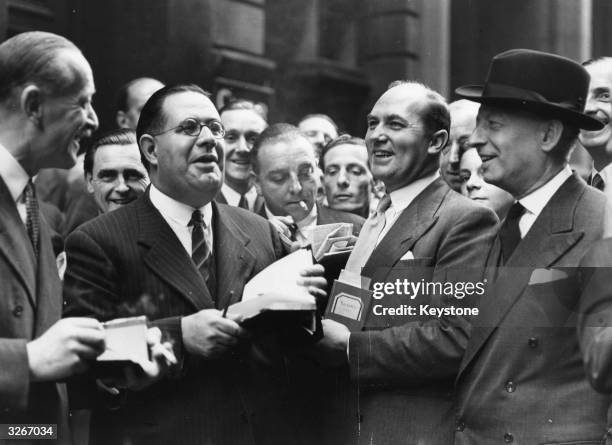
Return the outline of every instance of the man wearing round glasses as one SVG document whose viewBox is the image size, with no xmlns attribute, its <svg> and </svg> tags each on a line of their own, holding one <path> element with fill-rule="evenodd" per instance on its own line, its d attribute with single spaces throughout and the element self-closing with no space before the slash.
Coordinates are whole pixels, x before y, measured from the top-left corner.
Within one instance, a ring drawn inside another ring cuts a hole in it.
<svg viewBox="0 0 612 445">
<path fill-rule="evenodd" d="M 223 309 L 242 298 L 244 283 L 284 253 L 274 228 L 263 219 L 245 210 L 212 202 L 223 184 L 223 138 L 225 131 L 217 111 L 205 92 L 194 84 L 165 87 L 154 93 L 142 110 L 137 129 L 137 135 L 143 163 L 149 174 L 151 185 L 146 193 L 134 202 L 80 227 L 66 240 L 69 264 L 65 282 L 68 313 L 88 313 L 102 320 L 128 315 L 146 315 L 172 343 L 179 362 L 174 377 L 160 381 L 147 390 L 125 395 L 125 402 L 115 411 L 99 410 L 92 417 L 92 435 L 104 443 L 117 443 L 117 437 L 129 439 L 131 443 L 232 444 L 290 444 L 296 442 L 278 397 L 284 383 L 279 353 L 270 357 L 265 351 L 276 351 L 272 345 L 265 347 L 257 336 L 246 340 L 244 330 L 236 321 L 224 316 Z M 321 277 L 306 277 L 303 284 L 323 287 L 326 281 Z"/>
<path fill-rule="evenodd" d="M 247 209 L 259 214 L 264 204 L 264 198 L 258 194 L 253 184 L 252 167 L 250 156 L 250 152 L 257 137 L 267 126 L 264 111 L 261 106 L 247 100 L 235 100 L 226 105 L 220 112 L 221 120 L 226 130 L 224 138 L 225 158 L 225 179 L 221 192 L 216 198 L 218 202 Z"/>
</svg>

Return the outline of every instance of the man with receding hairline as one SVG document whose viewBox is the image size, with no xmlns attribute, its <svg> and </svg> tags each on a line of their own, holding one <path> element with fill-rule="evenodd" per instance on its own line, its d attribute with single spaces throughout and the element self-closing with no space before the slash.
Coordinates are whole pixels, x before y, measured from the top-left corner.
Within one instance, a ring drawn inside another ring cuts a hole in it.
<svg viewBox="0 0 612 445">
<path fill-rule="evenodd" d="M 400 81 L 391 84 L 377 101 L 367 117 L 366 145 L 373 177 L 383 181 L 388 194 L 382 198 L 375 214 L 367 220 L 345 268 L 347 272 L 369 278 L 371 290 L 376 283 L 393 283 L 397 280 L 433 282 L 478 281 L 482 279 L 486 256 L 494 236 L 497 219 L 493 212 L 452 191 L 439 174 L 439 155 L 448 142 L 450 119 L 447 104 L 440 94 L 419 83 Z M 471 320 L 462 316 L 399 316 L 368 310 L 363 331 L 350 332 L 345 326 L 330 319 L 323 320 L 324 338 L 320 343 L 322 358 L 332 364 L 348 365 L 350 377 L 359 388 L 359 432 L 371 444 L 420 443 L 445 445 L 452 441 L 454 425 L 452 390 L 454 378 L 469 337 Z M 457 298 L 453 296 L 389 294 L 373 303 L 381 308 L 395 308 L 405 304 L 448 309 L 452 307 L 472 307 L 478 300 L 474 297 Z M 344 443 L 354 443 L 355 437 L 344 437 Z"/>
<path fill-rule="evenodd" d="M 165 85 L 156 79 L 145 77 L 140 77 L 132 80 L 122 86 L 119 92 L 117 102 L 116 121 L 119 128 L 131 129 L 135 131 L 141 111 L 144 105 L 154 92 L 161 88 Z"/>
</svg>

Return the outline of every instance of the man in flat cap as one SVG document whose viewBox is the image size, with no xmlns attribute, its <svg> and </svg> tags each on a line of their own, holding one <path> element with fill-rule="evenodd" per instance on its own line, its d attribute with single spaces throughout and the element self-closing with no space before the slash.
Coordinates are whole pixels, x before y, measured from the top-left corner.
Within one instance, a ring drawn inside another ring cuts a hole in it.
<svg viewBox="0 0 612 445">
<path fill-rule="evenodd" d="M 476 128 L 469 141 L 479 151 L 485 180 L 510 192 L 516 200 L 501 228 L 489 256 L 490 265 L 496 268 L 491 277 L 489 290 L 481 300 L 480 311 L 456 380 L 456 444 L 495 443 L 600 443 L 606 434 L 606 415 L 610 399 L 592 390 L 585 376 L 574 321 L 579 298 L 575 268 L 591 244 L 601 238 L 606 199 L 602 193 L 586 185 L 567 165 L 568 152 L 575 143 L 580 129 L 595 130 L 602 127 L 602 123 L 583 113 L 590 77 L 582 66 L 564 57 L 530 50 L 510 50 L 494 57 L 484 86 L 464 86 L 455 91 L 461 96 L 481 103 Z"/>
</svg>

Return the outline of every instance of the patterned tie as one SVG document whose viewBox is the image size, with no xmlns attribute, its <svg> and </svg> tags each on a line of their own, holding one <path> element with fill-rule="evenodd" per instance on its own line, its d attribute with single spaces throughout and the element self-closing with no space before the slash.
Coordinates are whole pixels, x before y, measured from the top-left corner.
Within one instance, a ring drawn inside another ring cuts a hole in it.
<svg viewBox="0 0 612 445">
<path fill-rule="evenodd" d="M 499 235 L 501 243 L 502 257 L 503 264 L 506 263 L 521 240 L 521 236 L 519 226 L 519 222 L 521 217 L 525 212 L 526 209 L 517 201 L 510 209 L 506 218 L 499 232 Z"/>
<path fill-rule="evenodd" d="M 31 179 L 30 179 L 24 191 L 24 197 L 26 208 L 26 227 L 27 233 L 31 241 L 36 258 L 38 258 L 40 233 L 40 220 L 38 203 L 36 197 L 35 187 Z"/>
<path fill-rule="evenodd" d="M 359 274 L 361 274 L 361 269 L 369 258 L 376 246 L 379 237 L 385 225 L 385 212 L 391 205 L 391 200 L 389 195 L 385 195 L 380 201 L 375 212 L 371 217 L 367 219 L 362 228 L 358 239 L 346 264 L 345 270 Z"/>
<path fill-rule="evenodd" d="M 238 206 L 239 207 L 244 209 L 249 210 L 248 202 L 245 195 L 243 194 L 242 194 L 239 201 Z"/>
<path fill-rule="evenodd" d="M 193 226 L 192 235 L 192 259 L 206 283 L 208 281 L 210 274 L 211 253 L 208 242 L 205 235 L 205 224 L 203 220 L 201 212 L 199 210 L 195 210 L 192 214 L 192 216 L 188 226 Z"/>
<path fill-rule="evenodd" d="M 297 241 L 297 233 L 299 229 L 298 225 L 294 222 L 287 225 L 287 226 L 290 232 L 290 237 L 291 241 Z"/>
<path fill-rule="evenodd" d="M 605 184 L 602 178 L 599 173 L 595 173 L 591 178 L 590 183 L 591 186 L 601 191 L 603 191 L 605 186 Z"/>
</svg>

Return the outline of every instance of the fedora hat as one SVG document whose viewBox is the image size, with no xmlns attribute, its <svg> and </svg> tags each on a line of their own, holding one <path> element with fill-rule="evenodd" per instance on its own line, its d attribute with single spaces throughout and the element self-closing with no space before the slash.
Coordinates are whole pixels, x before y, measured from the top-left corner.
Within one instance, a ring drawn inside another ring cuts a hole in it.
<svg viewBox="0 0 612 445">
<path fill-rule="evenodd" d="M 598 130 L 604 127 L 601 122 L 583 113 L 590 80 L 588 72 L 579 64 L 567 58 L 552 54 L 528 49 L 514 49 L 499 54 L 492 59 L 484 85 L 468 85 L 457 88 L 455 92 L 461 97 L 485 104 L 504 106 L 522 109 L 573 124 L 582 129 L 589 130 Z"/>
</svg>

